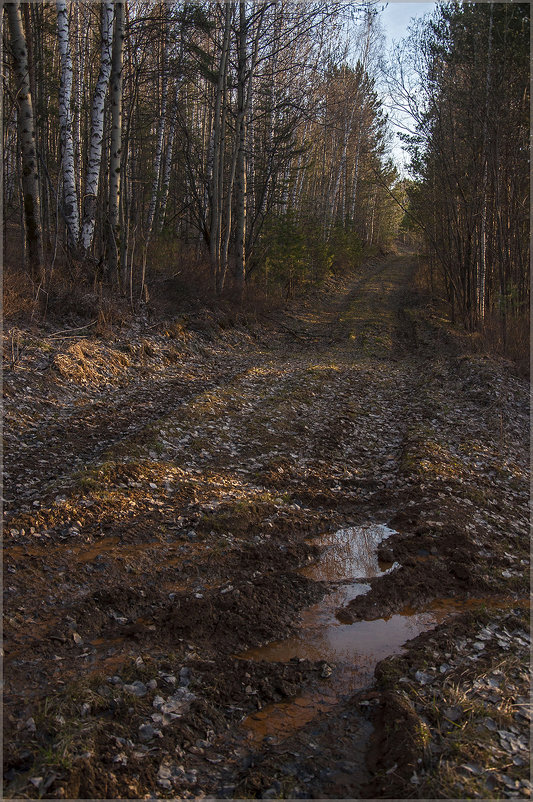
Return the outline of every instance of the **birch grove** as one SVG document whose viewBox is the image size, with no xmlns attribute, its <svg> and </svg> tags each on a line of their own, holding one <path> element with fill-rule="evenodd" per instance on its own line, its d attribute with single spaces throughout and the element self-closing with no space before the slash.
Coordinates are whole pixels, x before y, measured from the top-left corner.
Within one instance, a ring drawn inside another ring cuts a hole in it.
<svg viewBox="0 0 533 802">
<path fill-rule="evenodd" d="M 50 282 L 60 266 L 91 286 L 108 286 L 135 302 L 165 267 L 187 255 L 213 292 L 245 299 L 248 286 L 260 286 L 263 292 L 292 293 L 297 285 L 321 281 L 329 272 L 357 262 L 366 253 L 390 246 L 404 214 L 394 201 L 404 186 L 388 155 L 389 128 L 377 87 L 375 66 L 380 60 L 379 6 L 372 2 L 349 3 L 338 0 L 234 0 L 230 2 L 192 2 L 133 0 L 129 2 L 47 1 L 37 5 L 5 4 L 4 48 L 6 53 L 4 141 L 4 203 L 8 219 L 18 226 L 31 274 Z M 526 130 L 515 103 L 510 110 L 517 125 L 506 139 L 502 119 L 495 120 L 493 86 L 501 85 L 503 36 L 514 43 L 514 15 L 508 11 L 509 32 L 494 5 L 494 22 L 477 35 L 483 54 L 474 100 L 483 118 L 474 161 L 479 190 L 475 209 L 449 201 L 444 214 L 436 218 L 434 240 L 471 225 L 476 232 L 468 246 L 450 257 L 441 249 L 438 255 L 456 307 L 467 304 L 473 327 L 480 323 L 501 297 L 517 292 L 518 304 L 525 303 L 524 263 L 528 252 L 524 223 L 516 224 L 498 210 L 505 206 L 520 211 L 526 202 L 523 188 L 513 177 L 513 162 L 523 158 L 516 132 Z M 460 164 L 443 136 L 439 141 L 440 153 L 446 152 L 446 170 L 434 160 L 431 167 L 448 181 Z M 456 261 L 466 264 L 464 278 L 453 274 Z M 492 259 L 495 249 L 501 254 L 497 270 Z M 508 171 L 494 169 L 498 157 Z M 470 287 L 476 298 L 466 302 Z"/>
<path fill-rule="evenodd" d="M 46 155 L 37 195 L 45 193 L 49 242 L 62 235 L 66 258 L 85 258 L 98 279 L 113 283 L 132 298 L 150 280 L 151 252 L 156 252 L 160 238 L 195 244 L 196 258 L 204 256 L 217 294 L 233 287 L 237 297 L 243 297 L 248 277 L 263 275 L 265 254 L 272 249 L 268 232 L 289 212 L 300 226 L 320 229 L 325 203 L 330 229 L 339 223 L 337 209 L 354 206 L 354 199 L 345 197 L 354 120 L 363 127 L 361 111 L 355 108 L 322 129 L 316 124 L 326 95 L 331 94 L 332 64 L 344 58 L 335 40 L 346 27 L 352 6 L 341 2 L 289 3 L 249 1 L 209 3 L 150 2 L 135 0 L 129 4 L 106 2 L 95 4 L 57 0 L 55 7 L 59 61 L 59 152 L 55 160 L 53 120 L 42 120 L 36 134 L 46 143 Z M 317 182 L 313 154 L 323 146 L 328 153 L 324 176 Z M 56 81 L 53 58 L 43 65 L 43 97 Z M 327 144 L 338 124 L 344 132 L 344 146 L 330 151 Z M 53 4 L 45 2 L 40 6 L 43 24 L 52 19 Z M 39 38 L 31 13 L 26 24 L 31 43 Z M 52 220 L 53 196 L 61 197 L 60 218 Z M 356 25 L 364 26 L 366 7 L 362 3 Z M 354 233 L 364 248 L 365 227 Z M 368 152 L 380 150 L 380 133 Z M 13 143 L 9 122 L 4 140 Z M 345 91 L 338 85 L 337 107 Z M 325 174 L 338 176 L 333 186 Z M 359 209 L 364 218 L 364 198 Z M 329 181 L 329 197 L 323 190 Z"/>
</svg>

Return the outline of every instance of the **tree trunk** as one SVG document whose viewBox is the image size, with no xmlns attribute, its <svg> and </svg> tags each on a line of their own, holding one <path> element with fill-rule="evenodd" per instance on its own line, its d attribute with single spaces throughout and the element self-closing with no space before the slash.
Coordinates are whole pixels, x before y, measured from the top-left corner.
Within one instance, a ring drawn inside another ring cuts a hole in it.
<svg viewBox="0 0 533 802">
<path fill-rule="evenodd" d="M 170 184 L 172 163 L 173 151 L 178 119 L 179 99 L 180 92 L 183 81 L 182 69 L 184 45 L 182 28 L 177 68 L 178 73 L 175 77 L 174 90 L 172 93 L 173 102 L 170 109 L 170 119 L 166 150 L 165 155 L 162 172 L 161 187 L 161 195 L 157 219 L 156 228 L 160 234 L 163 230 L 165 219 Z M 202 142 L 205 138 L 205 121 L 206 109 L 204 105 L 204 120 Z M 202 146 L 202 154 L 205 152 Z"/>
<path fill-rule="evenodd" d="M 96 208 L 100 173 L 103 139 L 105 100 L 109 82 L 111 67 L 113 16 L 113 2 L 108 1 L 101 4 L 102 29 L 101 65 L 92 105 L 91 130 L 87 173 L 83 209 L 83 220 L 81 236 L 81 244 L 86 253 L 90 250 L 93 239 L 96 215 Z"/>
<path fill-rule="evenodd" d="M 480 240 L 480 260 L 477 285 L 478 305 L 478 314 L 479 324 L 483 324 L 485 316 L 486 296 L 486 255 L 487 245 L 486 241 L 487 211 L 488 200 L 487 196 L 488 182 L 488 120 L 491 76 L 491 59 L 493 15 L 493 3 L 490 3 L 490 10 L 487 59 L 486 75 L 485 112 L 483 128 L 483 169 L 482 192 L 482 206 Z"/>
<path fill-rule="evenodd" d="M 354 165 L 353 181 L 351 191 L 351 197 L 350 220 L 352 225 L 353 225 L 355 218 L 358 184 L 361 151 L 363 127 L 363 116 L 364 108 L 361 107 L 359 116 L 357 138 Z"/>
<path fill-rule="evenodd" d="M 252 88 L 251 93 L 250 105 L 247 113 L 246 128 L 247 178 L 247 189 L 246 193 L 247 201 L 247 216 L 249 220 L 253 220 L 255 215 L 255 171 L 256 169 L 254 149 L 255 145 L 254 104 L 254 93 Z M 250 230 L 250 225 L 247 225 L 245 249 L 248 251 L 251 243 Z"/>
<path fill-rule="evenodd" d="M 159 191 L 164 135 L 166 125 L 167 109 L 168 81 L 168 55 L 169 41 L 168 28 L 170 16 L 170 9 L 168 1 L 165 5 L 167 14 L 167 18 L 164 22 L 165 27 L 163 34 L 163 38 L 161 66 L 162 74 L 161 99 L 161 106 L 158 122 L 156 142 L 156 149 L 154 159 L 154 165 L 153 169 L 154 173 L 151 196 L 147 219 L 147 230 L 146 237 L 148 242 L 151 237 L 156 211 Z M 162 8 L 162 16 L 164 16 Z"/>
<path fill-rule="evenodd" d="M 73 77 L 72 59 L 70 49 L 68 15 L 66 0 L 57 0 L 58 41 L 61 60 L 61 72 L 59 96 L 59 114 L 63 180 L 64 206 L 65 218 L 68 230 L 69 242 L 72 247 L 76 247 L 79 236 L 79 220 L 74 155 L 71 107 L 71 100 Z"/>
<path fill-rule="evenodd" d="M 174 91 L 172 92 L 173 102 L 170 109 L 170 119 L 165 156 L 163 164 L 161 184 L 161 194 L 156 226 L 158 233 L 162 232 L 164 225 L 170 184 L 173 152 L 175 136 L 176 134 L 180 92 L 183 81 L 183 77 L 180 73 L 175 79 Z M 178 64 L 180 69 L 182 64 L 183 56 L 183 41 L 181 41 Z M 203 129 L 207 128 L 205 127 L 205 106 L 204 108 L 204 122 Z M 205 129 L 202 133 L 205 135 Z M 204 153 L 204 147 L 201 152 Z"/>
<path fill-rule="evenodd" d="M 121 177 L 122 127 L 122 79 L 125 2 L 114 2 L 115 22 L 112 53 L 112 60 L 110 84 L 111 120 L 110 158 L 109 169 L 109 220 L 108 263 L 109 275 L 121 283 L 120 268 L 120 231 L 119 220 Z"/>
<path fill-rule="evenodd" d="M 237 293 L 240 299 L 243 293 L 245 276 L 245 247 L 246 225 L 246 174 L 245 153 L 246 131 L 245 87 L 247 62 L 246 47 L 247 30 L 246 9 L 245 1 L 241 0 L 239 4 L 239 33 L 237 45 L 238 51 L 238 82 L 237 91 L 238 101 L 237 154 L 236 177 L 237 184 L 236 193 L 236 276 Z"/>
<path fill-rule="evenodd" d="M 75 7 L 75 37 L 74 60 L 74 98 L 73 121 L 73 131 L 75 166 L 76 174 L 76 185 L 79 199 L 81 198 L 82 192 L 83 168 L 82 141 L 82 120 L 83 98 L 84 72 L 85 57 L 84 48 L 84 40 L 82 36 L 82 20 L 80 12 L 80 3 L 78 2 Z M 79 204 L 80 216 L 82 211 L 80 202 Z"/>
<path fill-rule="evenodd" d="M 174 117 L 170 125 L 163 168 L 161 188 L 161 195 L 158 218 L 157 229 L 160 234 L 164 227 L 170 183 L 173 151 L 174 141 L 176 129 L 176 121 Z"/>
<path fill-rule="evenodd" d="M 341 155 L 335 183 L 331 199 L 331 214 L 327 231 L 328 239 L 334 226 L 339 202 L 339 192 L 343 175 L 346 165 L 348 145 L 350 135 L 356 108 L 356 99 L 353 103 L 349 121 L 345 121 L 345 127 Z"/>
<path fill-rule="evenodd" d="M 33 280 L 42 281 L 44 274 L 38 174 L 35 141 L 35 131 L 32 100 L 30 89 L 28 66 L 27 50 L 21 15 L 20 2 L 5 3 L 12 45 L 14 70 L 19 85 L 18 100 L 18 127 L 22 164 L 22 183 L 25 235 L 30 270 Z"/>
<path fill-rule="evenodd" d="M 224 27 L 217 83 L 215 91 L 215 107 L 213 123 L 213 166 L 211 184 L 211 211 L 209 245 L 211 266 L 215 286 L 218 290 L 220 265 L 221 225 L 223 186 L 222 188 L 223 171 L 221 167 L 223 162 L 224 118 L 223 110 L 230 39 L 230 30 L 233 7 L 231 3 L 224 3 Z"/>
</svg>

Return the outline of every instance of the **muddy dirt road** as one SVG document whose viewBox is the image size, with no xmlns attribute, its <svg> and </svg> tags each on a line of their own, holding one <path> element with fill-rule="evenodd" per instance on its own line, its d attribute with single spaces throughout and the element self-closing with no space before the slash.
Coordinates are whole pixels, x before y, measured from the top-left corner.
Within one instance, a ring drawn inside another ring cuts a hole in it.
<svg viewBox="0 0 533 802">
<path fill-rule="evenodd" d="M 527 767 L 528 702 L 526 597 L 528 588 L 528 384 L 506 363 L 475 354 L 469 341 L 431 311 L 415 282 L 416 259 L 405 254 L 364 266 L 349 286 L 339 281 L 287 313 L 273 313 L 259 324 L 223 329 L 212 322 L 199 333 L 184 322 L 130 332 L 111 341 L 24 331 L 17 333 L 17 353 L 5 375 L 4 653 L 6 797 L 84 798 L 202 797 L 443 798 L 528 796 Z M 13 332 L 4 335 L 13 355 Z"/>
</svg>

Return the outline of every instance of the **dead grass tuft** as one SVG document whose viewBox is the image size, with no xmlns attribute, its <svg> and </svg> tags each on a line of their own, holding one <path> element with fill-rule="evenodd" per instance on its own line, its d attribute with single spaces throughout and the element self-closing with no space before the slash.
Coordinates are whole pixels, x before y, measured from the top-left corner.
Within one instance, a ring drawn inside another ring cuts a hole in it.
<svg viewBox="0 0 533 802">
<path fill-rule="evenodd" d="M 110 379 L 114 380 L 126 375 L 127 370 L 131 363 L 130 359 L 123 353 L 94 341 L 80 340 L 70 345 L 64 352 L 56 355 L 53 360 L 53 366 L 63 379 L 85 385 L 89 384 L 96 385 L 108 383 Z"/>
</svg>

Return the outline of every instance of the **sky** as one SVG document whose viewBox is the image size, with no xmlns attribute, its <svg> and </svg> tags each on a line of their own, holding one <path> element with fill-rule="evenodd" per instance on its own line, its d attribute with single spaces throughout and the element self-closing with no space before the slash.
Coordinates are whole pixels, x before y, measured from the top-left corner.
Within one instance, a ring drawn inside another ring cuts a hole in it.
<svg viewBox="0 0 533 802">
<path fill-rule="evenodd" d="M 398 2 L 394 0 L 387 4 L 385 9 L 379 14 L 386 40 L 386 49 L 388 50 L 394 41 L 398 41 L 405 37 L 410 20 L 414 17 L 420 17 L 434 10 L 436 3 L 420 2 Z M 392 151 L 392 157 L 401 171 L 405 172 L 405 168 L 408 158 L 402 149 L 401 144 L 395 133 Z M 385 2 L 377 7 L 381 10 L 385 6 Z M 392 125 L 393 130 L 398 130 Z"/>
<path fill-rule="evenodd" d="M 380 17 L 387 40 L 387 46 L 391 45 L 393 39 L 397 41 L 405 36 L 410 19 L 413 17 L 423 16 L 425 13 L 430 12 L 435 8 L 436 3 L 420 2 L 398 2 L 394 1 L 388 3 L 384 11 L 380 13 Z"/>
</svg>

